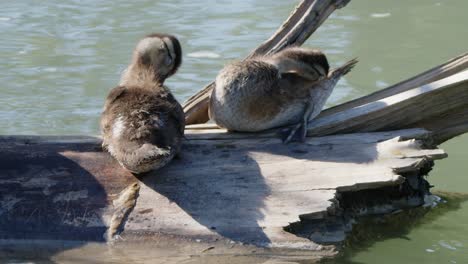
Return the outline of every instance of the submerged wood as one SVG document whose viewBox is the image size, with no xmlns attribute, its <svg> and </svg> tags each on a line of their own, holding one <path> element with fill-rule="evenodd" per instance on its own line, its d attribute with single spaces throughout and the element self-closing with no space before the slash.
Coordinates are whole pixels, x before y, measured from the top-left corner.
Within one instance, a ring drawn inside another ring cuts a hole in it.
<svg viewBox="0 0 468 264">
<path fill-rule="evenodd" d="M 334 10 L 344 7 L 350 0 L 324 0 L 320 1 L 312 0 L 303 0 L 298 5 L 291 15 L 269 39 L 263 43 L 249 54 L 246 59 L 259 55 L 263 55 L 276 53 L 289 46 L 294 45 L 302 45 L 314 31 L 315 32 Z M 214 83 L 212 82 L 187 100 L 183 106 L 186 117 L 186 125 L 193 124 L 204 123 L 209 120 L 208 113 L 208 107 L 209 97 L 213 88 Z"/>
</svg>

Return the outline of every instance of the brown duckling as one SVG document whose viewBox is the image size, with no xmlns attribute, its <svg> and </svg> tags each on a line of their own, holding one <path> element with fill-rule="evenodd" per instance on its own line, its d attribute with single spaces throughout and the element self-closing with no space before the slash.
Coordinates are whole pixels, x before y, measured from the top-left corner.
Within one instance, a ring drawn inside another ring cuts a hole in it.
<svg viewBox="0 0 468 264">
<path fill-rule="evenodd" d="M 218 125 L 232 131 L 256 132 L 272 128 L 296 124 L 284 139 L 285 144 L 296 138 L 301 141 L 305 140 L 308 122 L 319 114 L 339 79 L 353 68 L 358 61 L 354 59 L 336 69 L 329 71 L 328 61 L 325 55 L 318 50 L 295 47 L 291 47 L 273 55 L 256 57 L 244 61 L 231 63 L 223 68 L 218 75 L 215 82 L 215 87 L 211 95 L 209 111 L 210 117 Z"/>
<path fill-rule="evenodd" d="M 136 46 L 131 63 L 121 77 L 119 86 L 111 90 L 106 100 L 101 119 L 101 127 L 103 139 L 103 147 L 124 167 L 134 173 L 142 173 L 163 167 L 179 152 L 184 133 L 185 122 L 183 109 L 168 89 L 164 84 L 165 79 L 174 74 L 177 70 L 181 63 L 182 53 L 179 41 L 173 36 L 165 34 L 151 34 L 142 39 Z"/>
</svg>

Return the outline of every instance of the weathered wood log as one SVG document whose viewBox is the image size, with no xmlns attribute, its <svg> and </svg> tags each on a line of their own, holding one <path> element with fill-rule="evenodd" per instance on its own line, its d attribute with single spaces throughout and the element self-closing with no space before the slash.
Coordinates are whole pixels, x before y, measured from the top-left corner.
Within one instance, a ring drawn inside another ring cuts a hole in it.
<svg viewBox="0 0 468 264">
<path fill-rule="evenodd" d="M 357 204 L 350 208 L 344 208 L 340 203 L 340 194 L 371 189 L 400 188 L 402 184 L 412 183 L 410 192 L 401 194 L 401 207 L 421 205 L 428 188 L 421 176 L 432 164 L 432 160 L 443 158 L 447 155 L 440 149 L 424 149 L 423 141 L 431 135 L 425 130 L 414 129 L 389 132 L 342 135 L 309 139 L 305 144 L 284 145 L 278 139 L 234 140 L 188 140 L 182 149 L 183 156 L 163 169 L 138 179 L 123 169 L 106 153 L 100 152 L 100 139 L 91 137 L 0 137 L 0 195 L 1 199 L 0 240 L 23 239 L 43 239 L 91 241 L 122 240 L 127 241 L 161 239 L 167 236 L 213 243 L 217 241 L 230 241 L 264 247 L 313 250 L 317 256 L 333 255 L 335 251 L 321 243 L 342 241 L 345 236 L 345 224 L 332 230 L 316 230 L 309 237 L 297 236 L 284 230 L 308 222 L 326 222 L 365 205 Z M 373 196 L 374 208 L 366 208 L 369 213 L 400 209 L 384 204 L 379 205 Z"/>
<path fill-rule="evenodd" d="M 302 45 L 309 37 L 326 19 L 335 10 L 343 7 L 351 0 L 324 0 L 320 1 L 312 0 L 302 0 L 290 16 L 270 38 L 250 53 L 247 58 L 259 55 L 272 54 L 280 51 L 286 47 L 293 45 Z M 193 124 L 204 123 L 209 120 L 208 113 L 208 107 L 209 97 L 214 84 L 213 81 L 187 100 L 184 104 L 184 111 L 186 115 L 186 124 Z"/>
</svg>

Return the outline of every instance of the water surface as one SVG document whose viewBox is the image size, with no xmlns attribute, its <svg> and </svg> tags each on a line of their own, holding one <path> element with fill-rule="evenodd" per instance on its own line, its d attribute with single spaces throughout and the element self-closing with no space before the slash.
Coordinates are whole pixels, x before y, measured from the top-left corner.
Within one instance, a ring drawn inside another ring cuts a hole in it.
<svg viewBox="0 0 468 264">
<path fill-rule="evenodd" d="M 176 1 L 70 0 L 66 1 L 50 0 L 17 0 L 0 3 L 0 106 L 0 134 L 87 134 L 98 134 L 98 121 L 104 99 L 109 90 L 117 84 L 119 75 L 129 62 L 132 49 L 139 38 L 150 32 L 168 32 L 176 35 L 181 41 L 184 52 L 184 61 L 179 73 L 167 82 L 181 102 L 213 79 L 225 63 L 245 56 L 260 43 L 269 37 L 289 14 L 297 2 L 257 0 L 229 1 Z M 327 105 L 333 105 L 372 92 L 423 71 L 468 50 L 468 2 L 464 0 L 441 0 L 387 1 L 353 0 L 348 6 L 334 14 L 309 40 L 305 46 L 322 48 L 328 56 L 331 64 L 336 66 L 350 58 L 357 57 L 361 60 L 355 70 L 340 82 Z M 357 249 L 339 262 L 370 263 L 468 263 L 468 203 L 462 203 L 458 209 L 442 213 L 410 230 L 404 237 L 385 237 L 362 249 Z M 441 146 L 449 153 L 450 158 L 436 163 L 436 169 L 430 173 L 430 181 L 439 189 L 447 191 L 468 192 L 467 163 L 468 136 L 462 136 Z M 259 258 L 257 262 L 266 260 Z"/>
</svg>

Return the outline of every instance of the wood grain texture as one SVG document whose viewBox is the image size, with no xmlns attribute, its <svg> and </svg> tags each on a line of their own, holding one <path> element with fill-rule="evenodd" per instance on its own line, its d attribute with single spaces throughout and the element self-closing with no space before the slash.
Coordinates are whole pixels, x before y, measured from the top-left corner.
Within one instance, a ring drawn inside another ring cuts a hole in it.
<svg viewBox="0 0 468 264">
<path fill-rule="evenodd" d="M 336 193 L 373 189 L 388 186 L 397 186 L 406 180 L 399 172 L 417 172 L 424 166 L 432 166 L 431 161 L 446 157 L 445 153 L 438 149 L 424 149 L 421 139 L 428 139 L 428 132 L 420 129 L 390 132 L 354 134 L 311 138 L 304 144 L 283 144 L 275 138 L 234 140 L 230 139 L 189 139 L 183 146 L 182 157 L 161 170 L 137 178 L 123 169 L 106 153 L 100 152 L 100 139 L 91 137 L 1 137 L 0 174 L 0 194 L 2 206 L 0 221 L 0 239 L 47 239 L 103 241 L 118 208 L 114 208 L 113 201 L 117 200 L 124 189 L 136 183 L 141 187 L 135 205 L 120 225 L 122 230 L 111 229 L 116 238 L 135 239 L 166 234 L 196 240 L 211 241 L 219 239 L 265 247 L 318 250 L 324 250 L 323 245 L 308 238 L 297 236 L 284 230 L 288 225 L 310 219 L 324 219 L 337 214 Z M 335 234 L 324 232 L 320 236 L 320 242 L 341 240 Z"/>
<path fill-rule="evenodd" d="M 453 136 L 466 132 L 461 126 L 457 131 L 452 130 L 442 133 L 451 127 L 468 123 L 468 71 L 464 71 L 440 80 L 411 89 L 364 105 L 312 120 L 309 126 L 308 135 L 323 135 L 341 133 L 366 132 L 391 130 L 413 128 L 422 128 L 436 132 L 435 140 L 434 144 L 439 144 Z"/>
</svg>

